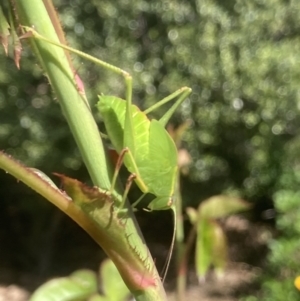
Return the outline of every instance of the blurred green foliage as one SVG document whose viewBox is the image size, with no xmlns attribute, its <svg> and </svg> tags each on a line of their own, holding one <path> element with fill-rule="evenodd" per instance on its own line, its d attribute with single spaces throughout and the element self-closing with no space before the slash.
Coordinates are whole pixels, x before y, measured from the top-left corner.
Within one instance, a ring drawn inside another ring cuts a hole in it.
<svg viewBox="0 0 300 301">
<path fill-rule="evenodd" d="M 269 246 L 270 250 L 268 258 L 268 265 L 260 280 L 262 284 L 260 292 L 255 296 L 248 297 L 244 299 L 245 301 L 272 300 L 278 301 L 282 300 L 295 301 L 299 300 L 300 292 L 294 285 L 294 281 L 300 273 L 299 256 L 300 240 L 299 242 L 300 230 L 300 193 L 299 188 L 300 180 L 298 147 L 299 143 L 299 139 L 296 135 L 294 138 L 289 140 L 283 147 L 285 156 L 282 160 L 282 173 L 278 176 L 277 189 L 273 195 L 276 211 L 277 209 L 276 225 L 277 235 L 270 241 Z"/>
<path fill-rule="evenodd" d="M 134 102 L 144 109 L 183 85 L 192 86 L 193 92 L 172 121 L 176 125 L 189 118 L 194 122 L 183 138 L 183 146 L 187 148 L 193 160 L 189 175 L 183 178 L 183 198 L 186 205 L 191 205 L 214 194 L 229 193 L 254 201 L 275 197 L 277 209 L 283 212 L 277 224 L 284 239 L 277 245 L 272 243 L 271 265 L 282 267 L 289 264 L 279 249 L 281 244 L 293 253 L 299 233 L 298 210 L 283 209 L 284 204 L 296 208 L 300 175 L 298 150 L 300 145 L 299 133 L 300 83 L 300 2 L 296 0 L 247 0 L 148 1 L 142 0 L 133 1 L 123 0 L 117 1 L 55 0 L 55 4 L 59 13 L 70 45 L 118 66 L 131 72 L 134 78 Z M 13 61 L 4 56 L 4 52 L 0 48 L 0 147 L 25 163 L 49 173 L 53 171 L 62 172 L 74 177 L 87 178 L 86 172 L 58 105 L 52 101 L 51 88 L 25 43 L 20 72 L 14 65 Z M 96 95 L 102 93 L 124 96 L 124 85 L 122 79 L 90 63 L 72 55 L 79 74 L 86 84 L 88 97 L 95 103 L 97 99 Z M 290 199 L 285 204 L 278 199 Z M 97 115 L 100 127 L 102 119 Z M 0 180 L 7 176 L 2 172 Z"/>
<path fill-rule="evenodd" d="M 284 190 L 279 190 L 275 195 L 275 205 L 278 211 L 277 226 L 279 233 L 278 237 L 270 242 L 270 249 L 268 269 L 262 275 L 260 280 L 262 284 L 260 292 L 255 296 L 248 297 L 242 300 L 249 301 L 256 301 L 260 300 L 269 301 L 280 301 L 282 300 L 295 301 L 299 300 L 300 293 L 294 285 L 294 279 L 300 274 L 299 263 L 299 253 L 300 243 L 299 239 L 300 233 L 300 222 L 299 218 L 300 214 L 300 209 L 299 205 L 300 195 L 300 191 Z"/>
<path fill-rule="evenodd" d="M 210 268 L 214 268 L 217 276 L 222 277 L 225 272 L 226 265 L 228 262 L 228 244 L 225 232 L 224 231 L 218 222 L 218 219 L 223 218 L 229 215 L 248 210 L 251 208 L 251 205 L 240 199 L 228 196 L 221 195 L 217 196 L 213 196 L 201 202 L 197 209 L 197 210 L 189 206 L 186 211 L 190 221 L 193 225 L 195 229 L 194 233 L 196 242 L 195 247 L 195 268 L 198 280 L 200 283 L 204 281 Z M 193 242 L 189 239 L 189 243 Z"/>
<path fill-rule="evenodd" d="M 61 301 L 76 301 L 80 300 L 85 301 L 120 301 L 127 300 L 130 295 L 130 292 L 126 286 L 114 264 L 111 260 L 107 259 L 101 263 L 98 275 L 94 272 L 90 270 L 77 270 L 67 277 L 63 277 L 49 280 L 37 289 L 32 295 L 29 301 L 40 301 L 44 300 Z M 99 293 L 98 288 L 99 284 L 101 288 L 101 293 Z"/>
</svg>

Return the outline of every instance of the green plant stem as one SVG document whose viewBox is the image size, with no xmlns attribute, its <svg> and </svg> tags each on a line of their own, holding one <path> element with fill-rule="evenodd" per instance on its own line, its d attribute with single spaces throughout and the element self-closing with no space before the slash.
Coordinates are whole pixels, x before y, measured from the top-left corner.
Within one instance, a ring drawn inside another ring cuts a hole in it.
<svg viewBox="0 0 300 301">
<path fill-rule="evenodd" d="M 84 97 L 79 91 L 79 87 L 76 86 L 75 79 L 76 74 L 71 70 L 65 51 L 49 44 L 31 39 L 30 41 L 40 59 L 61 107 L 63 112 L 82 155 L 85 164 L 88 170 L 94 184 L 106 190 L 110 189 L 111 185 L 112 171 L 110 167 L 107 163 L 106 156 L 102 141 L 96 124 L 93 117 L 90 109 Z M 15 2 L 19 18 L 23 25 L 33 26 L 41 35 L 46 36 L 50 39 L 59 42 L 55 29 L 50 19 L 42 1 L 32 1 L 20 0 Z"/>
<path fill-rule="evenodd" d="M 177 177 L 176 194 L 176 216 L 177 220 L 176 237 L 176 247 L 175 245 L 176 253 L 176 263 L 177 271 L 176 300 L 179 301 L 185 301 L 186 285 L 186 260 L 185 253 L 184 232 L 183 220 L 182 209 L 182 199 L 180 189 L 180 174 L 179 172 Z"/>
</svg>

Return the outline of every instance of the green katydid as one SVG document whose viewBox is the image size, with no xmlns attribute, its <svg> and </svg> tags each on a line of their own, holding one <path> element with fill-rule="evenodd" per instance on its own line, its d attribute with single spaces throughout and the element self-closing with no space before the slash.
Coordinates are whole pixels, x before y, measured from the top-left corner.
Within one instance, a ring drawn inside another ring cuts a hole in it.
<svg viewBox="0 0 300 301">
<path fill-rule="evenodd" d="M 134 174 L 134 179 L 144 195 L 151 192 L 155 197 L 148 205 L 149 210 L 161 210 L 172 209 L 174 214 L 174 232 L 172 242 L 172 247 L 174 243 L 176 223 L 176 217 L 175 206 L 173 198 L 176 182 L 178 170 L 177 163 L 177 149 L 172 139 L 165 129 L 166 124 L 176 109 L 191 92 L 191 88 L 185 87 L 181 88 L 143 112 L 136 106 L 132 104 L 132 78 L 130 74 L 123 70 L 82 52 L 67 46 L 49 40 L 41 36 L 32 29 L 24 28 L 36 38 L 43 40 L 75 53 L 80 56 L 91 61 L 124 77 L 126 85 L 126 100 L 112 96 L 101 96 L 97 106 L 102 116 L 108 136 L 119 155 L 122 152 L 124 156 L 124 163 L 129 172 Z M 147 114 L 169 101 L 178 98 L 172 106 L 160 120 L 148 120 Z M 114 186 L 117 175 L 116 171 L 112 182 Z M 168 267 L 171 252 L 167 262 Z M 118 207 L 123 208 L 123 203 Z"/>
<path fill-rule="evenodd" d="M 166 264 L 163 280 L 164 281 L 170 260 L 175 239 L 176 221 L 176 215 L 175 206 L 173 198 L 178 169 L 177 162 L 177 150 L 173 140 L 164 128 L 165 123 L 168 121 L 169 117 L 177 107 L 187 96 L 191 92 L 190 88 L 183 88 L 178 90 L 146 111 L 149 112 L 158 106 L 180 95 L 177 101 L 165 115 L 158 121 L 154 119 L 150 121 L 144 112 L 141 112 L 137 106 L 131 104 L 131 99 L 124 100 L 113 96 L 99 96 L 100 100 L 96 106 L 102 115 L 108 136 L 119 154 L 126 148 L 127 152 L 124 156 L 124 163 L 130 173 L 134 174 L 136 183 L 144 194 L 149 193 L 153 194 L 155 197 L 147 207 L 151 210 L 159 210 L 172 209 L 174 216 L 174 229 L 170 252 Z M 116 180 L 116 173 L 113 182 Z"/>
<path fill-rule="evenodd" d="M 147 207 L 151 210 L 161 210 L 170 209 L 173 204 L 173 197 L 177 171 L 177 152 L 175 144 L 163 126 L 164 118 L 159 121 L 153 119 L 150 121 L 144 112 L 141 112 L 137 106 L 131 104 L 130 100 L 125 100 L 112 96 L 100 96 L 100 100 L 97 105 L 97 107 L 102 115 L 108 136 L 119 155 L 126 147 L 127 152 L 124 157 L 124 163 L 130 173 L 134 174 L 136 183 L 144 194 L 149 193 L 153 194 L 155 197 Z M 184 98 L 189 90 L 182 88 L 170 96 L 167 100 L 181 93 L 181 96 L 174 105 L 178 106 L 177 102 L 181 103 Z M 164 98 L 163 102 L 167 101 Z"/>
</svg>

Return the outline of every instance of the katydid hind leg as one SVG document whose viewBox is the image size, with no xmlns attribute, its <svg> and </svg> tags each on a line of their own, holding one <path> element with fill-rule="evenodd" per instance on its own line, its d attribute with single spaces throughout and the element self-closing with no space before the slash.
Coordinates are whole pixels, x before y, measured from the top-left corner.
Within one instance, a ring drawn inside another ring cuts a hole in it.
<svg viewBox="0 0 300 301">
<path fill-rule="evenodd" d="M 170 264 L 173 253 L 175 242 L 176 233 L 177 223 L 176 207 L 174 203 L 171 207 L 172 212 L 173 216 L 173 225 L 174 223 L 172 238 L 170 248 L 168 252 L 167 258 L 163 269 L 162 276 L 162 282 L 164 283 L 166 277 Z"/>
<path fill-rule="evenodd" d="M 49 39 L 41 35 L 36 31 L 33 28 L 24 26 L 23 27 L 27 32 L 31 34 L 30 38 L 31 37 L 47 42 L 61 48 L 69 51 L 102 67 L 115 73 L 116 74 L 120 75 L 124 78 L 125 82 L 126 90 L 126 100 L 130 102 L 131 104 L 132 92 L 132 76 L 126 71 L 116 66 L 115 66 L 93 56 L 76 49 L 60 43 Z"/>
<path fill-rule="evenodd" d="M 120 209 L 123 209 L 127 198 L 128 194 L 133 182 L 136 177 L 136 175 L 135 174 L 131 174 L 128 178 L 126 184 L 123 196 L 122 197 L 122 202 L 120 206 Z"/>
<path fill-rule="evenodd" d="M 111 188 L 110 189 L 110 193 L 112 194 L 114 190 L 114 188 L 116 184 L 117 178 L 120 172 L 121 167 L 124 161 L 125 154 L 129 152 L 128 148 L 124 148 L 120 153 L 117 161 L 113 177 L 112 182 Z M 128 178 L 126 184 L 124 192 L 122 197 L 122 201 L 119 207 L 119 209 L 123 209 L 128 195 L 128 193 L 132 185 L 132 183 L 136 177 L 136 175 L 135 174 L 131 174 Z"/>
<path fill-rule="evenodd" d="M 116 164 L 115 169 L 113 176 L 112 182 L 110 190 L 110 192 L 111 194 L 114 190 L 118 175 L 119 175 L 120 170 L 123 163 L 125 154 L 129 151 L 128 150 L 127 148 L 124 148 L 120 153 Z"/>
<path fill-rule="evenodd" d="M 142 194 L 138 199 L 138 200 L 133 203 L 132 206 L 134 208 L 139 204 L 146 195 L 146 193 Z"/>
<path fill-rule="evenodd" d="M 124 162 L 124 158 L 126 154 L 130 153 L 130 150 L 126 147 L 120 152 L 116 165 L 112 181 L 112 185 L 110 191 L 110 193 L 112 193 L 114 189 L 121 167 L 122 166 Z M 122 197 L 122 202 L 120 206 L 120 210 L 121 209 L 123 208 L 127 198 L 129 190 L 130 190 L 133 181 L 136 180 L 137 176 L 135 173 L 132 173 L 128 178 L 126 184 L 123 196 Z M 132 206 L 135 207 L 142 199 L 145 195 L 144 193 Z"/>
<path fill-rule="evenodd" d="M 135 157 L 136 145 L 136 138 L 135 129 L 133 123 L 133 112 L 132 108 L 131 99 L 126 99 L 126 109 L 125 116 L 124 129 L 124 133 L 123 146 L 129 148 L 133 156 L 134 157 Z"/>
</svg>

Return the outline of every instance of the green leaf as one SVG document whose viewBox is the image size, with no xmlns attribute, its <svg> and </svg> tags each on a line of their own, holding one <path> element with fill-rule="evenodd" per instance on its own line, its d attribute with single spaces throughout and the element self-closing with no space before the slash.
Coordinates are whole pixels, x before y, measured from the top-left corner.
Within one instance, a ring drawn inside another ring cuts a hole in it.
<svg viewBox="0 0 300 301">
<path fill-rule="evenodd" d="M 227 256 L 228 250 L 226 238 L 224 233 L 222 229 L 219 224 L 211 220 L 203 218 L 200 218 L 198 222 L 197 229 L 197 234 L 196 249 L 195 254 L 196 258 L 195 262 L 196 266 L 196 271 L 199 282 L 203 281 L 208 270 L 210 266 L 214 266 L 219 276 L 223 274 L 225 266 L 227 262 Z"/>
<path fill-rule="evenodd" d="M 4 48 L 6 55 L 8 54 L 8 38 L 10 34 L 9 31 L 10 26 L 9 25 L 6 19 L 3 11 L 0 5 L 0 40 Z"/>
<path fill-rule="evenodd" d="M 198 220 L 197 227 L 196 252 L 195 250 L 195 267 L 199 282 L 203 281 L 204 277 L 212 263 L 213 241 L 213 222 L 206 219 L 202 218 Z"/>
<path fill-rule="evenodd" d="M 104 295 L 107 296 L 107 300 L 114 301 L 121 301 L 126 299 L 131 294 L 121 277 L 113 262 L 110 260 L 106 260 L 101 264 L 100 273 L 101 281 L 102 279 L 101 284 L 103 288 Z"/>
<path fill-rule="evenodd" d="M 229 196 L 221 195 L 217 195 L 219 196 L 214 196 L 206 200 L 201 203 L 198 209 L 201 216 L 201 217 L 214 219 L 224 217 L 228 215 L 242 211 L 248 210 L 251 208 L 251 204 L 250 204 L 239 198 Z"/>
<path fill-rule="evenodd" d="M 187 207 L 186 210 L 186 212 L 191 223 L 194 224 L 197 222 L 198 218 L 198 214 L 197 210 L 191 207 Z"/>
<path fill-rule="evenodd" d="M 228 247 L 224 232 L 215 219 L 220 218 L 243 210 L 247 210 L 252 206 L 239 198 L 221 195 L 218 196 L 214 196 L 202 202 L 198 209 L 198 215 L 196 216 L 194 211 L 190 209 L 187 212 L 192 223 L 195 224 L 197 230 L 196 249 L 196 270 L 199 281 L 203 280 L 210 266 L 214 266 L 218 275 L 222 276 L 227 260 Z"/>
<path fill-rule="evenodd" d="M 61 174 L 53 173 L 53 174 L 61 179 L 64 188 L 67 193 L 72 199 L 74 203 L 81 207 L 82 210 L 85 204 L 90 204 L 97 201 L 100 205 L 101 208 L 108 204 L 111 206 L 112 202 L 112 196 L 108 192 L 101 189 L 95 186 L 94 187 L 90 187 L 75 179 L 70 178 Z"/>
<path fill-rule="evenodd" d="M 212 237 L 213 244 L 212 257 L 212 265 L 213 265 L 218 276 L 223 276 L 225 268 L 228 258 L 228 246 L 226 236 L 221 226 L 217 223 L 213 223 L 212 226 L 213 227 L 212 232 L 213 236 Z"/>
<path fill-rule="evenodd" d="M 93 294 L 97 292 L 97 280 L 96 275 L 94 272 L 87 270 L 78 270 L 70 275 L 69 277 L 64 277 L 50 280 L 38 288 L 33 294 L 30 299 L 30 301 L 75 301 L 84 300 Z"/>
</svg>

